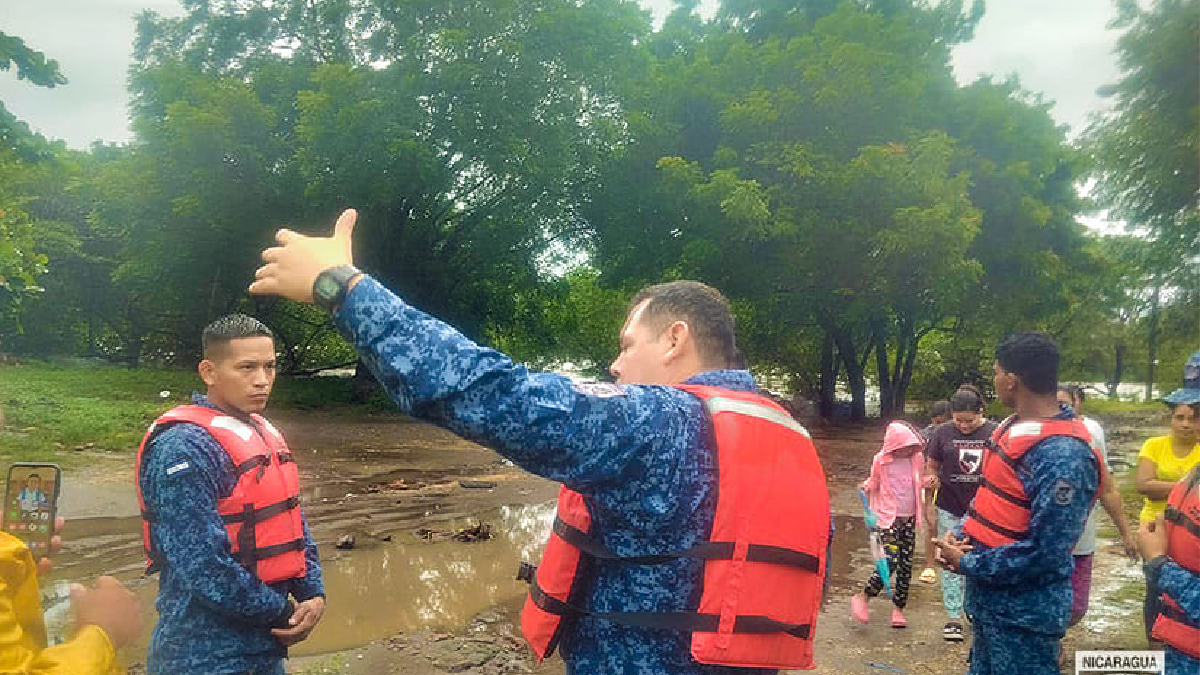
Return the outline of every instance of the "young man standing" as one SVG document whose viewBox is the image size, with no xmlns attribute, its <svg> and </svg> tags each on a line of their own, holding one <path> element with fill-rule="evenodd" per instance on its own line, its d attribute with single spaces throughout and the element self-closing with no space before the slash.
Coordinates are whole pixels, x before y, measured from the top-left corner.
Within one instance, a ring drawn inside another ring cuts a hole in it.
<svg viewBox="0 0 1200 675">
<path fill-rule="evenodd" d="M 648 287 L 634 298 L 620 334 L 620 352 L 610 368 L 616 384 L 578 384 L 553 373 L 532 373 L 503 354 L 475 344 L 449 326 L 411 306 L 351 265 L 351 233 L 356 214 L 349 210 L 338 220 L 333 238 L 308 237 L 284 230 L 276 235 L 281 246 L 267 250 L 251 291 L 316 302 L 334 311 L 334 320 L 400 407 L 493 448 L 527 470 L 563 483 L 555 528 L 537 571 L 528 575 L 532 588 L 522 616 L 522 632 L 540 659 L 559 649 L 570 673 L 654 673 L 658 675 L 710 675 L 810 667 L 830 525 L 826 482 L 807 432 L 780 407 L 757 394 L 754 379 L 740 364 L 729 305 L 716 290 L 696 282 L 680 281 Z"/>
<path fill-rule="evenodd" d="M 275 377 L 276 359 L 272 332 L 258 320 L 235 313 L 216 320 L 202 334 L 204 357 L 197 369 L 207 388 L 207 396 L 193 395 L 193 402 L 166 412 L 150 427 L 139 449 L 137 479 L 143 514 L 143 541 L 152 572 L 161 571 L 157 608 L 159 615 L 146 661 L 150 675 L 207 675 L 228 674 L 283 675 L 287 647 L 305 639 L 323 615 L 325 599 L 317 550 L 300 510 L 297 466 L 280 433 L 259 414 L 266 407 Z"/>
<path fill-rule="evenodd" d="M 1081 533 L 1101 480 L 1101 460 L 1089 444 L 1089 433 L 1069 407 L 1059 406 L 1056 397 L 1059 354 L 1055 343 L 1043 333 L 1022 333 L 1004 340 L 996 350 L 994 385 L 999 400 L 1016 411 L 996 429 L 984 460 L 981 484 L 960 529 L 937 540 L 945 568 L 966 577 L 966 610 L 974 625 L 970 658 L 970 675 L 995 675 L 1018 672 L 1027 675 L 1058 674 L 1059 643 L 1069 622 L 1071 603 L 1072 550 Z"/>
</svg>

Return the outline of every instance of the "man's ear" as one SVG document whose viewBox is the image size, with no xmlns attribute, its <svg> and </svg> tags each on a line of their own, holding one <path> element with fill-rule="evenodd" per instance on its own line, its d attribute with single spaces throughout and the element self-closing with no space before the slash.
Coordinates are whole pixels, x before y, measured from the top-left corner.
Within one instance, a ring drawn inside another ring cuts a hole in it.
<svg viewBox="0 0 1200 675">
<path fill-rule="evenodd" d="M 665 332 L 666 339 L 670 342 L 666 354 L 666 361 L 673 361 L 685 354 L 691 341 L 690 328 L 686 321 L 678 320 L 670 324 Z"/>
<path fill-rule="evenodd" d="M 208 359 L 203 359 L 198 366 L 198 373 L 207 386 L 213 386 L 216 379 L 215 374 L 216 368 L 216 364 L 212 361 Z"/>
</svg>

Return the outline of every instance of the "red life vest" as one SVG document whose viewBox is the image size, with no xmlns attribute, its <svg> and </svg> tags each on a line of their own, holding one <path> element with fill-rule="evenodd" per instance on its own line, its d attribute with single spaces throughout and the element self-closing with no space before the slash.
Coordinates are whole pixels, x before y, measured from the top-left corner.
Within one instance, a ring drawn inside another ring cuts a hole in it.
<svg viewBox="0 0 1200 675">
<path fill-rule="evenodd" d="M 1164 518 L 1167 538 L 1167 557 L 1194 574 L 1200 574 L 1200 489 L 1200 469 L 1194 469 L 1189 476 L 1174 487 L 1168 497 Z M 1152 636 L 1191 657 L 1200 659 L 1200 625 L 1188 618 L 1176 601 L 1163 592 L 1160 611 L 1152 626 Z"/>
<path fill-rule="evenodd" d="M 718 501 L 709 540 L 688 550 L 638 557 L 621 557 L 609 551 L 591 531 L 591 518 L 582 495 L 564 487 L 559 493 L 557 519 L 539 567 L 524 566 L 520 577 L 532 582 L 521 618 L 522 632 L 539 661 L 552 654 L 571 619 L 585 615 L 634 626 L 674 629 L 691 633 L 691 657 L 699 663 L 744 667 L 813 668 L 813 638 L 825 573 L 830 517 L 828 492 L 824 472 L 807 432 L 778 405 L 756 394 L 703 386 L 679 386 L 702 399 L 715 429 L 718 458 Z M 659 564 L 683 557 L 704 559 L 703 589 L 697 608 L 683 612 L 593 613 L 579 606 L 592 559 L 620 560 L 632 564 Z"/>
<path fill-rule="evenodd" d="M 1028 535 L 1031 502 L 1015 470 L 1027 451 L 1044 439 L 1054 436 L 1074 437 L 1084 441 L 1091 448 L 1100 477 L 1103 461 L 1091 443 L 1090 435 L 1081 419 L 1017 421 L 1015 414 L 997 428 L 989 442 L 982 469 L 981 484 L 969 508 L 963 524 L 963 532 L 989 547 L 997 547 L 1025 539 Z"/>
<path fill-rule="evenodd" d="M 299 505 L 299 477 L 296 465 L 281 434 L 262 416 L 250 414 L 256 428 L 219 410 L 197 405 L 184 405 L 166 412 L 151 425 L 144 437 L 138 451 L 136 470 L 139 503 L 142 514 L 142 540 L 148 563 L 146 575 L 158 571 L 162 561 L 151 536 L 155 515 L 147 510 L 142 494 L 141 479 L 143 455 L 150 440 L 167 424 L 192 423 L 207 430 L 228 454 L 237 472 L 237 481 L 231 493 L 218 501 L 218 513 L 223 519 L 233 556 L 259 579 L 268 584 L 304 576 L 306 569 L 302 520 Z"/>
</svg>

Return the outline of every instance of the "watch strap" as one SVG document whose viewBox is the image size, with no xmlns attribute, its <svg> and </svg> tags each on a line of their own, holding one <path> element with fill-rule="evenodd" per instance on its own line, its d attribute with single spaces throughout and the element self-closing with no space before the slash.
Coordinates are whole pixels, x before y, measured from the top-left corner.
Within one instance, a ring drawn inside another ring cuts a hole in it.
<svg viewBox="0 0 1200 675">
<path fill-rule="evenodd" d="M 339 306 L 346 296 L 350 282 L 362 272 L 354 266 L 348 264 L 328 268 L 320 273 L 313 284 L 313 297 L 316 304 L 328 311 L 332 311 Z"/>
</svg>

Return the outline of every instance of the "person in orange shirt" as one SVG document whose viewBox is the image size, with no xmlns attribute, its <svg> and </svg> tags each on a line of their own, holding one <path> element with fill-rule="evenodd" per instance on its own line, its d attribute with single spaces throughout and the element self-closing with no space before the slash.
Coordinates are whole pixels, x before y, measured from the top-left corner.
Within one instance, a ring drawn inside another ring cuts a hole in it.
<svg viewBox="0 0 1200 675">
<path fill-rule="evenodd" d="M 0 673 L 16 675 L 119 675 L 125 672 L 118 662 L 115 650 L 137 638 L 142 628 L 141 609 L 135 596 L 112 577 L 99 577 L 92 589 L 77 584 L 72 587 L 71 600 L 76 618 L 74 635 L 63 644 L 48 648 L 37 575 L 48 572 L 52 564 L 46 557 L 36 563 L 24 542 L 8 533 L 0 532 Z M 51 543 L 52 550 L 59 546 L 59 538 L 56 534 Z M 62 528 L 62 518 L 55 523 L 56 532 Z"/>
</svg>

